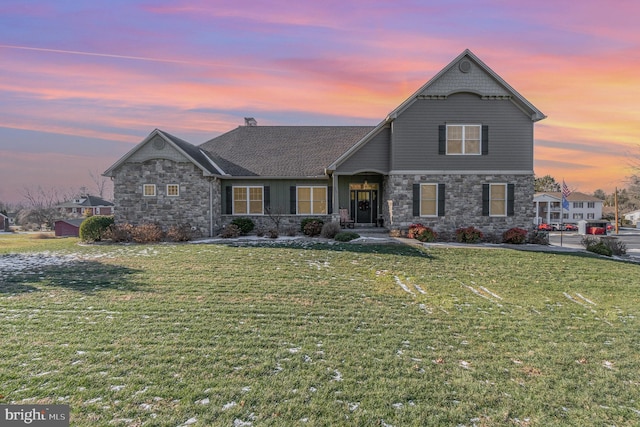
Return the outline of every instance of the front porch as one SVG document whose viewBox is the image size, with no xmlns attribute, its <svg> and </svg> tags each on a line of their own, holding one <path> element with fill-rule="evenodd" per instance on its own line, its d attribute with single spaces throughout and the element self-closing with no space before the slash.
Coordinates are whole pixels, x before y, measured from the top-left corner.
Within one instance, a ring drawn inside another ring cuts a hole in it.
<svg viewBox="0 0 640 427">
<path fill-rule="evenodd" d="M 382 229 L 385 224 L 384 215 L 383 194 L 383 188 L 384 176 L 380 174 L 366 173 L 367 174 L 346 175 L 334 176 L 334 188 L 338 188 L 334 193 L 334 206 L 338 207 L 333 211 L 337 221 L 340 217 L 340 211 L 345 209 L 354 228 L 361 229 Z"/>
</svg>

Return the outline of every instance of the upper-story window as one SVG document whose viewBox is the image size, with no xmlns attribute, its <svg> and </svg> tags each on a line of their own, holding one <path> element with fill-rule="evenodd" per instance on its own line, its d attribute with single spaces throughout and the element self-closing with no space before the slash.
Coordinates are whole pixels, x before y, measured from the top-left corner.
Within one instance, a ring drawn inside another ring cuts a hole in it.
<svg viewBox="0 0 640 427">
<path fill-rule="evenodd" d="M 144 184 L 143 187 L 143 195 L 149 197 L 156 196 L 156 185 L 154 184 Z"/>
<path fill-rule="evenodd" d="M 453 124 L 451 125 L 447 125 L 446 130 L 447 134 L 446 139 L 446 154 L 451 155 L 481 155 L 481 135 L 482 129 L 481 125 L 475 124 Z"/>
<path fill-rule="evenodd" d="M 587 202 L 587 208 L 591 208 L 591 209 L 595 208 L 595 202 Z"/>
<path fill-rule="evenodd" d="M 172 196 L 176 197 L 179 196 L 179 184 L 168 184 L 167 187 L 167 196 Z"/>
<path fill-rule="evenodd" d="M 573 208 L 583 208 L 583 202 L 573 202 Z"/>
</svg>

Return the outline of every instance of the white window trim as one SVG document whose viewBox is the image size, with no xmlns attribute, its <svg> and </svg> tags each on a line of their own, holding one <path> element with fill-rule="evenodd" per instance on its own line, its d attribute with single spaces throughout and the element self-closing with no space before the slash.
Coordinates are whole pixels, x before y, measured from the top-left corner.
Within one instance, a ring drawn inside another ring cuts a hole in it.
<svg viewBox="0 0 640 427">
<path fill-rule="evenodd" d="M 157 191 L 156 186 L 155 184 L 143 184 L 143 193 L 142 191 L 143 197 L 154 197 L 157 195 Z M 146 194 L 146 188 L 150 188 L 149 187 L 153 188 L 153 194 Z"/>
<path fill-rule="evenodd" d="M 508 203 L 508 183 L 489 183 L 489 217 L 507 217 Z M 492 191 L 494 186 L 504 186 L 504 212 L 500 214 L 494 214 L 491 209 L 492 205 Z"/>
<path fill-rule="evenodd" d="M 232 215 L 248 215 L 257 216 L 264 215 L 264 186 L 244 186 L 232 186 Z M 250 189 L 257 188 L 261 189 L 262 196 L 261 201 L 262 206 L 261 207 L 260 213 L 250 213 L 250 201 L 251 203 L 250 194 Z M 235 196 L 235 188 L 245 188 L 247 192 L 246 208 L 246 212 L 237 213 L 235 207 L 236 203 Z"/>
<path fill-rule="evenodd" d="M 180 185 L 178 184 L 167 184 L 166 189 L 166 195 L 169 197 L 178 197 L 180 194 Z M 169 194 L 169 187 L 172 187 L 170 186 L 175 186 L 177 189 L 177 194 Z"/>
<path fill-rule="evenodd" d="M 446 151 L 446 155 L 459 156 L 465 156 L 482 155 L 482 125 L 475 123 L 452 123 L 446 125 L 446 135 L 445 139 Z M 462 127 L 463 132 L 462 139 L 462 153 L 449 153 L 449 127 L 451 126 Z M 465 127 L 471 127 L 473 126 L 479 128 L 479 149 L 477 153 L 467 153 L 466 150 Z"/>
<path fill-rule="evenodd" d="M 438 205 L 439 197 L 438 191 L 439 189 L 438 183 L 420 183 L 420 217 L 424 217 L 431 218 L 438 217 L 439 207 Z M 422 209 L 422 187 L 424 186 L 434 186 L 435 188 L 435 213 L 433 214 L 423 214 Z"/>
<path fill-rule="evenodd" d="M 296 215 L 327 215 L 328 209 L 328 186 L 319 186 L 305 185 L 296 186 Z M 300 200 L 299 195 L 299 189 L 306 188 L 311 189 L 311 198 L 310 202 L 311 206 L 311 213 L 299 213 L 299 204 Z M 327 212 L 323 213 L 316 213 L 313 211 L 314 205 L 314 189 L 321 188 L 325 190 L 325 206 Z"/>
</svg>

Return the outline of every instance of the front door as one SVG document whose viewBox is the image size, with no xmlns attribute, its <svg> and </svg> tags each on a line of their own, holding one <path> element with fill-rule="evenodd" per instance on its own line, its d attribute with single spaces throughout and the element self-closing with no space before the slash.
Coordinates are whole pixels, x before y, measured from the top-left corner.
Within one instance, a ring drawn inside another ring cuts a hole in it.
<svg viewBox="0 0 640 427">
<path fill-rule="evenodd" d="M 355 222 L 361 224 L 372 224 L 375 220 L 375 214 L 377 210 L 377 190 L 352 190 L 352 195 L 351 199 L 354 203 L 352 206 L 352 212 L 355 212 Z"/>
</svg>

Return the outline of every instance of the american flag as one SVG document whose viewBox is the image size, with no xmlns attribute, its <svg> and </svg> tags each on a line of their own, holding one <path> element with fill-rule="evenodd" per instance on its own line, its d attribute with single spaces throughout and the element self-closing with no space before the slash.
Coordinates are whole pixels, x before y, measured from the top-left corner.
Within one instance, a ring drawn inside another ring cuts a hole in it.
<svg viewBox="0 0 640 427">
<path fill-rule="evenodd" d="M 569 203 L 567 199 L 571 193 L 564 180 L 563 178 L 562 189 L 562 205 L 563 209 L 569 210 Z"/>
</svg>

